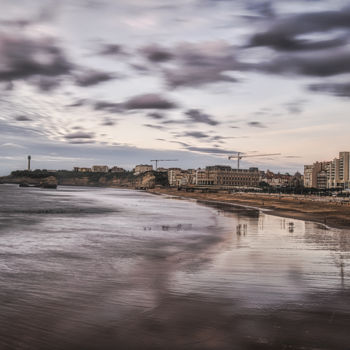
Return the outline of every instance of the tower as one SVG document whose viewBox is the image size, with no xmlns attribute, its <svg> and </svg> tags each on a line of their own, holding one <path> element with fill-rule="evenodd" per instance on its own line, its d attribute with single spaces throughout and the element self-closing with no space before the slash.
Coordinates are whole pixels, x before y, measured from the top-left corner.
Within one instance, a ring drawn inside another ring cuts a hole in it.
<svg viewBox="0 0 350 350">
<path fill-rule="evenodd" d="M 31 171 L 31 157 L 32 156 L 28 155 L 28 171 Z"/>
</svg>

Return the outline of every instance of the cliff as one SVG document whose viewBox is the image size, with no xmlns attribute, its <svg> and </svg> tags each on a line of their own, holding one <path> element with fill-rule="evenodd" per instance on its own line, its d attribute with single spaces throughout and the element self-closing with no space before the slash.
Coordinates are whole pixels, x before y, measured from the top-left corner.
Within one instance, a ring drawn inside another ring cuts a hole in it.
<svg viewBox="0 0 350 350">
<path fill-rule="evenodd" d="M 50 172 L 43 170 L 37 170 L 33 171 L 14 171 L 8 176 L 0 178 L 0 183 L 9 183 L 35 185 L 38 186 L 44 183 L 72 186 L 90 186 L 113 187 L 120 187 L 144 189 L 149 189 L 158 186 L 168 186 L 168 181 L 167 174 L 154 171 L 150 171 L 136 176 L 131 172 L 117 173 L 88 173 L 69 171 L 64 170 L 55 172 Z"/>
</svg>

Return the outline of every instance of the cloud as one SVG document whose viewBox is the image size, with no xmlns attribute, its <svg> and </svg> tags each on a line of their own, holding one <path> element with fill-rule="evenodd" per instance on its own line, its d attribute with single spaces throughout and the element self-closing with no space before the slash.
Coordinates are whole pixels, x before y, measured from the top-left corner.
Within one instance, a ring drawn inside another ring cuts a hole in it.
<svg viewBox="0 0 350 350">
<path fill-rule="evenodd" d="M 238 63 L 235 58 L 234 48 L 229 44 L 224 41 L 211 41 L 213 42 L 191 43 L 185 42 L 178 44 L 171 48 L 167 48 L 157 45 L 152 45 L 144 47 L 140 50 L 143 55 L 146 56 L 147 60 L 159 66 L 162 75 L 168 87 L 172 88 L 187 87 L 195 88 L 218 82 L 235 82 L 238 80 L 228 74 L 229 71 L 237 70 Z M 171 60 L 171 68 L 166 63 Z"/>
<path fill-rule="evenodd" d="M 320 83 L 318 84 L 312 84 L 308 86 L 309 90 L 316 92 L 321 92 L 341 97 L 350 97 L 350 83 Z"/>
<path fill-rule="evenodd" d="M 0 81 L 27 80 L 31 78 L 40 76 L 47 77 L 55 77 L 56 79 L 61 76 L 68 75 L 72 72 L 74 65 L 68 60 L 63 52 L 52 39 L 46 39 L 42 38 L 38 39 L 5 35 L 0 35 L 0 59 L 1 63 L 0 70 Z"/>
<path fill-rule="evenodd" d="M 207 138 L 209 137 L 209 135 L 200 131 L 188 131 L 190 132 L 186 132 L 185 131 L 184 136 L 196 138 L 198 139 Z"/>
<path fill-rule="evenodd" d="M 186 150 L 203 153 L 218 154 L 223 154 L 227 155 L 235 153 L 238 153 L 235 151 L 231 151 L 219 148 L 211 147 L 198 147 L 190 146 L 185 148 L 188 149 Z"/>
<path fill-rule="evenodd" d="M 32 119 L 24 115 L 19 115 L 15 117 L 15 120 L 18 121 L 31 121 Z"/>
<path fill-rule="evenodd" d="M 303 111 L 304 106 L 306 102 L 306 100 L 302 99 L 296 99 L 298 100 L 291 101 L 285 104 L 285 106 L 290 114 L 301 114 Z"/>
<path fill-rule="evenodd" d="M 298 36 L 304 34 L 329 31 L 335 29 L 350 29 L 350 8 L 346 8 L 338 11 L 325 11 L 304 13 L 286 16 L 277 19 L 271 24 L 269 29 L 264 32 L 256 34 L 250 39 L 250 46 L 267 46 L 279 50 L 285 51 L 314 50 L 325 49 L 342 46 L 346 43 L 346 37 L 339 37 L 334 39 L 322 40 L 309 40 L 298 38 Z"/>
<path fill-rule="evenodd" d="M 90 139 L 94 138 L 94 134 L 92 133 L 85 132 L 81 131 L 77 131 L 79 132 L 76 132 L 68 134 L 65 135 L 65 139 L 69 140 Z"/>
<path fill-rule="evenodd" d="M 24 149 L 25 147 L 21 145 L 9 142 L 6 143 L 2 144 L 1 143 L 0 147 L 5 148 L 3 147 L 12 148 L 17 148 Z"/>
<path fill-rule="evenodd" d="M 77 100 L 71 104 L 68 105 L 68 107 L 78 107 L 83 106 L 89 103 L 90 102 L 86 99 L 81 99 Z"/>
<path fill-rule="evenodd" d="M 125 47 L 119 44 L 104 44 L 99 52 L 100 55 L 114 56 L 121 55 L 126 55 Z"/>
<path fill-rule="evenodd" d="M 111 113 L 122 113 L 129 110 L 145 110 L 149 109 L 160 110 L 165 110 L 177 108 L 176 103 L 168 99 L 161 95 L 153 93 L 143 94 L 134 96 L 130 98 L 123 102 L 115 103 L 117 102 L 99 101 L 95 102 L 93 108 L 97 110 L 105 111 Z M 155 112 L 146 115 L 154 119 L 162 119 L 161 114 L 158 114 Z"/>
<path fill-rule="evenodd" d="M 188 116 L 191 122 L 198 123 L 202 123 L 214 126 L 219 124 L 219 122 L 213 119 L 213 117 L 205 113 L 198 109 L 191 109 L 185 112 L 186 113 L 184 114 Z"/>
<path fill-rule="evenodd" d="M 165 129 L 165 127 L 161 125 L 147 124 L 142 124 L 146 127 L 156 129 L 161 130 Z"/>
<path fill-rule="evenodd" d="M 76 84 L 82 87 L 86 87 L 94 85 L 114 79 L 115 79 L 115 75 L 110 73 L 105 72 L 101 72 L 93 70 L 89 70 L 75 76 L 75 80 Z"/>
<path fill-rule="evenodd" d="M 263 62 L 250 66 L 251 69 L 255 69 L 259 71 L 278 74 L 293 74 L 311 76 L 324 77 L 346 73 L 350 73 L 350 51 L 344 48 L 336 50 L 330 50 L 320 55 L 313 54 L 304 55 L 292 54 L 288 55 L 282 54 L 272 59 L 267 62 Z"/>
<path fill-rule="evenodd" d="M 248 122 L 247 125 L 251 127 L 260 128 L 266 128 L 266 126 L 260 122 L 256 121 L 250 121 L 252 122 Z"/>
<path fill-rule="evenodd" d="M 156 120 L 160 120 L 165 119 L 165 115 L 161 113 L 155 112 L 151 112 L 153 113 L 149 113 L 148 112 L 147 117 L 149 117 Z"/>
<path fill-rule="evenodd" d="M 139 95 L 132 97 L 129 99 L 123 104 L 125 109 L 131 110 L 136 109 L 172 109 L 177 107 L 177 105 L 173 102 L 160 95 L 151 93 L 149 94 L 145 94 Z"/>
<path fill-rule="evenodd" d="M 102 124 L 104 126 L 112 126 L 116 124 L 116 122 L 108 118 L 105 118 Z"/>
<path fill-rule="evenodd" d="M 123 111 L 123 109 L 122 104 L 118 103 L 109 102 L 105 101 L 97 101 L 96 103 L 95 101 L 94 108 L 95 110 L 99 110 L 106 111 L 110 113 L 118 113 Z"/>
<path fill-rule="evenodd" d="M 149 45 L 144 47 L 140 49 L 140 51 L 149 61 L 158 63 L 159 62 L 165 62 L 170 60 L 174 58 L 174 57 L 173 53 L 169 50 L 165 48 L 158 45 L 152 44 L 154 45 Z"/>
<path fill-rule="evenodd" d="M 319 50 L 328 49 L 345 45 L 348 41 L 343 37 L 326 40 L 312 41 L 304 39 L 297 39 L 289 37 L 284 36 L 280 33 L 266 33 L 264 34 L 259 34 L 255 35 L 251 42 L 251 46 L 268 46 L 273 48 L 277 50 L 286 51 L 291 51 L 314 50 Z"/>
</svg>

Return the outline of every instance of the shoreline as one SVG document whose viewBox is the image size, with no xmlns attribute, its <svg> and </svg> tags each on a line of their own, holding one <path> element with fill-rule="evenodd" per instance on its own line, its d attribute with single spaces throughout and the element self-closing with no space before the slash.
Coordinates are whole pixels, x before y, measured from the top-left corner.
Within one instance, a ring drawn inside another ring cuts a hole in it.
<svg viewBox="0 0 350 350">
<path fill-rule="evenodd" d="M 236 206 L 254 210 L 261 211 L 269 215 L 307 221 L 317 223 L 323 226 L 327 229 L 332 228 L 350 230 L 350 205 L 340 205 L 336 203 L 324 202 L 315 202 L 307 198 L 302 201 L 298 200 L 271 198 L 263 195 L 259 198 L 256 194 L 248 193 L 221 194 L 215 193 L 202 193 L 179 191 L 177 189 L 165 188 L 149 189 L 146 192 L 157 195 L 167 195 L 177 199 L 194 200 L 203 204 L 220 206 L 220 209 L 227 210 L 227 207 L 232 207 Z"/>
<path fill-rule="evenodd" d="M 266 194 L 248 193 L 235 193 L 231 194 L 225 193 L 207 193 L 179 191 L 175 188 L 168 188 L 138 189 L 134 187 L 119 186 L 117 185 L 112 186 L 77 184 L 64 184 L 60 186 L 77 187 L 111 188 L 129 190 L 139 190 L 156 195 L 165 195 L 173 197 L 177 199 L 194 200 L 205 205 L 216 206 L 223 210 L 227 210 L 228 207 L 241 207 L 254 210 L 261 211 L 267 214 L 286 218 L 302 220 L 317 223 L 327 228 L 345 229 L 350 231 L 350 203 L 342 204 L 338 202 L 332 202 L 316 201 L 309 197 L 300 198 L 289 195 L 289 198 L 274 196 L 270 196 Z M 6 183 L 13 185 L 15 183 Z"/>
</svg>

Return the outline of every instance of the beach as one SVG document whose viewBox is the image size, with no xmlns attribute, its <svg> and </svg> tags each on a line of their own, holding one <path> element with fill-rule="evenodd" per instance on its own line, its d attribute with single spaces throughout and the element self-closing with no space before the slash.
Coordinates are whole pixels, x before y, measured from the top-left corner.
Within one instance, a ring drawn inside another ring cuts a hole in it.
<svg viewBox="0 0 350 350">
<path fill-rule="evenodd" d="M 258 208 L 266 211 L 272 215 L 311 221 L 337 228 L 350 228 L 350 201 L 337 198 L 329 198 L 305 195 L 286 195 L 258 193 L 245 193 L 241 192 L 231 193 L 208 193 L 179 191 L 175 188 L 155 188 L 147 191 L 154 194 L 162 194 L 182 198 L 193 199 L 210 204 L 221 204 L 222 206 L 237 205 L 243 205 Z"/>
</svg>

